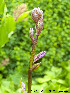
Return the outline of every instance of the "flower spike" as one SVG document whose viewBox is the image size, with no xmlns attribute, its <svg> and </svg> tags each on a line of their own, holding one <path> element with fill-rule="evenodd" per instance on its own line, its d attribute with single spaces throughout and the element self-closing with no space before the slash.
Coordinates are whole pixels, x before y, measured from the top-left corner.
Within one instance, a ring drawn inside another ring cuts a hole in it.
<svg viewBox="0 0 70 93">
<path fill-rule="evenodd" d="M 35 23 L 35 30 L 36 28 L 35 39 L 34 36 L 34 32 L 33 28 L 30 28 L 30 31 L 29 31 L 32 42 L 33 43 L 32 48 L 30 60 L 29 64 L 28 77 L 28 93 L 31 93 L 31 89 L 32 79 L 32 71 L 33 71 L 39 68 L 40 64 L 41 63 L 32 64 L 41 58 L 46 54 L 46 51 L 43 51 L 36 55 L 35 54 L 36 47 L 39 34 L 40 34 L 42 29 L 43 29 L 43 12 L 44 11 L 40 10 L 39 6 L 38 8 L 34 8 L 32 11 L 31 16 L 32 18 Z M 35 55 L 35 56 L 34 57 L 34 55 Z"/>
<path fill-rule="evenodd" d="M 47 51 L 43 51 L 38 54 L 34 56 L 34 60 L 33 63 L 40 59 L 41 58 L 45 55 Z"/>
</svg>

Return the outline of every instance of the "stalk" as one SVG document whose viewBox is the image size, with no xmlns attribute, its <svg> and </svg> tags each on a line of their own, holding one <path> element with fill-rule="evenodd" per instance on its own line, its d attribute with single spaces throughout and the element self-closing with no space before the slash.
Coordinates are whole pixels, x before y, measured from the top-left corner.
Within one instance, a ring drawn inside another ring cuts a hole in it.
<svg viewBox="0 0 70 93">
<path fill-rule="evenodd" d="M 29 68 L 28 73 L 28 93 L 31 93 L 31 89 L 32 79 L 32 72 Z"/>
<path fill-rule="evenodd" d="M 33 62 L 35 51 L 38 38 L 38 35 L 35 35 L 35 40 L 33 45 L 32 46 L 32 50 L 30 60 L 29 64 L 28 77 L 28 93 L 31 93 L 31 89 L 32 79 L 32 70 L 30 70 L 31 66 L 32 68 Z"/>
</svg>

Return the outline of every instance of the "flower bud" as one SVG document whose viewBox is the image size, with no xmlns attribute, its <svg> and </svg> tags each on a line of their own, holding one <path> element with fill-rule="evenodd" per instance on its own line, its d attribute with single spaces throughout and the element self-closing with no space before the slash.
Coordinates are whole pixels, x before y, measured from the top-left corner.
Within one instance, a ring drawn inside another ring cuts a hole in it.
<svg viewBox="0 0 70 93">
<path fill-rule="evenodd" d="M 33 28 L 30 28 L 29 32 L 31 36 L 34 36 L 34 32 Z"/>
<path fill-rule="evenodd" d="M 25 91 L 26 90 L 25 85 L 22 81 L 21 83 L 22 87 Z"/>
<path fill-rule="evenodd" d="M 33 71 L 39 68 L 41 62 L 39 63 L 37 63 L 33 65 L 30 69 Z"/>
<path fill-rule="evenodd" d="M 32 42 L 33 44 L 34 42 L 34 32 L 33 28 L 29 28 L 31 29 L 29 31 Z"/>
<path fill-rule="evenodd" d="M 25 85 L 22 81 L 21 83 L 22 77 L 20 81 L 22 91 L 23 93 L 27 93 L 25 86 Z"/>
<path fill-rule="evenodd" d="M 38 17 L 41 17 L 43 15 L 43 11 L 41 10 L 40 9 L 38 6 L 37 11 Z"/>
<path fill-rule="evenodd" d="M 31 16 L 35 23 L 39 21 L 37 20 L 39 20 L 42 15 L 43 17 L 43 12 L 44 11 L 40 10 L 39 6 L 38 8 L 34 8 L 32 11 L 32 12 Z"/>
<path fill-rule="evenodd" d="M 42 15 L 39 20 L 42 21 L 43 21 L 43 15 Z"/>
<path fill-rule="evenodd" d="M 40 59 L 41 58 L 45 55 L 47 51 L 43 51 L 38 54 L 34 56 L 34 58 L 33 63 Z"/>
<path fill-rule="evenodd" d="M 43 24 L 42 19 L 38 21 L 35 25 L 35 29 L 42 28 L 43 28 Z"/>
<path fill-rule="evenodd" d="M 38 22 L 38 15 L 35 13 L 31 15 L 33 20 L 34 20 L 35 23 Z"/>
<path fill-rule="evenodd" d="M 37 31 L 36 33 L 39 35 L 40 34 L 42 29 L 43 29 L 43 22 L 41 22 L 40 19 L 36 27 Z"/>
</svg>

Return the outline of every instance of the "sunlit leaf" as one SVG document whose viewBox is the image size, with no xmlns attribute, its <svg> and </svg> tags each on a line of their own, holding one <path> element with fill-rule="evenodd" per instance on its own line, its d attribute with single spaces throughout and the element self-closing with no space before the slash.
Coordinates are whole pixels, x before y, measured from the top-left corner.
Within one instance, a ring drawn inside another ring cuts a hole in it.
<svg viewBox="0 0 70 93">
<path fill-rule="evenodd" d="M 32 11 L 28 11 L 24 13 L 19 16 L 16 22 L 17 23 L 21 21 L 28 16 L 28 14 Z"/>
<path fill-rule="evenodd" d="M 12 31 L 14 31 L 16 27 L 15 22 L 13 17 L 9 16 L 7 16 L 3 21 L 2 19 L 2 24 L 0 26 L 0 47 L 1 47 L 6 43 L 8 42 L 9 38 L 8 39 L 8 34 Z"/>
<path fill-rule="evenodd" d="M 4 0 L 0 0 L 0 14 L 3 14 L 4 10 L 5 3 Z"/>
</svg>

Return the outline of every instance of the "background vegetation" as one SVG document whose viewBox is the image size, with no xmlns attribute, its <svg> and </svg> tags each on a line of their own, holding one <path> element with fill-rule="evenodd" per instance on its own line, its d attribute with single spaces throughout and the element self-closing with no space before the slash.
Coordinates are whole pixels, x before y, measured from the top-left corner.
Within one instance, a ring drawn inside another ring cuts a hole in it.
<svg viewBox="0 0 70 93">
<path fill-rule="evenodd" d="M 66 90 L 70 93 L 70 4 L 70 0 L 28 0 L 5 0 L 4 4 L 2 6 L 3 8 L 5 3 L 7 7 L 7 11 L 6 14 L 4 11 L 4 9 L 2 8 L 3 10 L 0 11 L 0 19 L 2 18 L 4 13 L 5 13 L 5 16 L 7 13 L 13 18 L 14 18 L 13 13 L 15 7 L 25 3 L 27 6 L 26 10 L 29 11 L 35 8 L 40 7 L 41 10 L 43 10 L 43 29 L 39 36 L 39 38 L 37 42 L 36 52 L 35 52 L 36 54 L 42 51 L 47 51 L 46 55 L 41 59 L 37 62 L 41 62 L 41 64 L 40 68 L 32 73 L 32 79 L 33 77 L 32 84 L 32 92 L 30 93 L 34 93 L 35 90 L 37 90 L 36 93 L 40 93 L 40 92 L 43 88 L 43 93 L 50 93 L 49 89 L 50 91 L 51 89 L 51 93 L 59 93 L 60 90 L 66 91 Z M 10 23 L 5 26 L 9 27 L 6 29 L 4 28 L 3 27 L 4 31 L 8 31 L 8 29 L 12 29 L 10 30 L 15 32 L 9 37 L 9 41 L 1 48 L 0 55 L 0 93 L 21 93 L 20 86 L 20 79 L 22 76 L 23 81 L 25 84 L 27 90 L 28 78 L 28 65 L 32 48 L 32 43 L 30 38 L 29 31 L 30 27 L 31 27 L 35 28 L 34 23 L 31 17 L 31 13 L 30 13 L 25 20 L 22 21 L 16 24 L 15 28 L 11 25 L 13 24 L 12 21 L 8 22 Z M 0 27 L 2 26 L 1 20 L 0 21 Z M 0 30 L 1 32 L 2 28 L 0 28 Z M 10 24 L 11 26 L 11 27 L 9 26 Z M 56 91 L 53 91 L 54 90 Z"/>
</svg>

